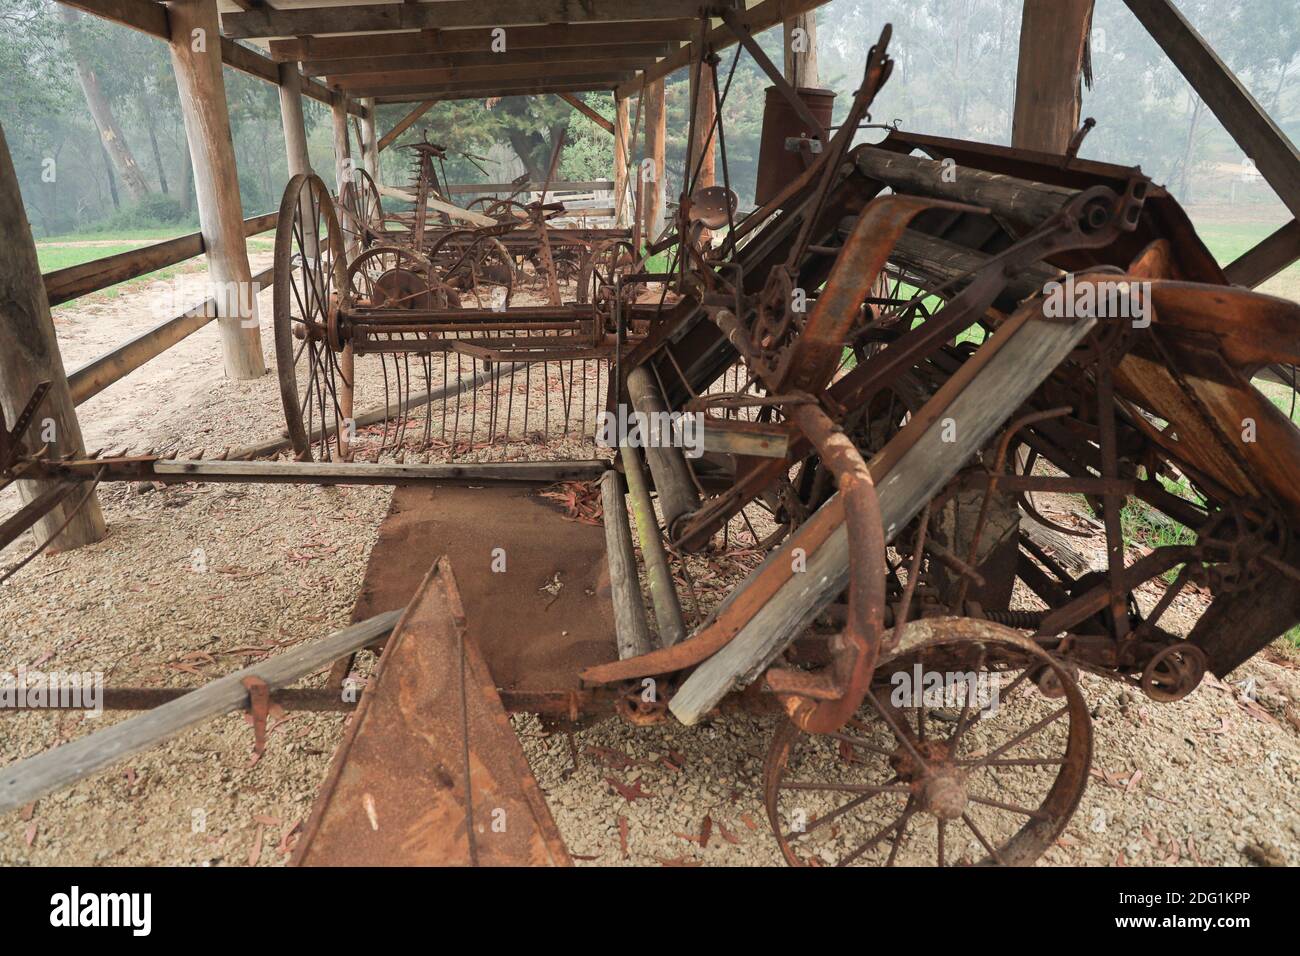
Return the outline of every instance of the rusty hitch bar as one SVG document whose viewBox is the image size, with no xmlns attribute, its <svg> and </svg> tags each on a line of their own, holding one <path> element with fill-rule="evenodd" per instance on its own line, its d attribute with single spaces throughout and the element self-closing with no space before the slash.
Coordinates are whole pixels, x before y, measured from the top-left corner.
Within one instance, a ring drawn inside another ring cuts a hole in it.
<svg viewBox="0 0 1300 956">
<path fill-rule="evenodd" d="M 832 665 L 814 672 L 771 667 L 765 678 L 793 722 L 807 733 L 828 733 L 839 729 L 857 710 L 869 689 L 885 632 L 886 570 L 886 545 L 878 496 L 868 468 L 856 446 L 818 405 L 812 403 L 795 405 L 788 410 L 792 420 L 815 447 L 821 459 L 835 477 L 843 506 L 849 541 L 848 613 L 844 630 L 831 641 Z"/>
</svg>

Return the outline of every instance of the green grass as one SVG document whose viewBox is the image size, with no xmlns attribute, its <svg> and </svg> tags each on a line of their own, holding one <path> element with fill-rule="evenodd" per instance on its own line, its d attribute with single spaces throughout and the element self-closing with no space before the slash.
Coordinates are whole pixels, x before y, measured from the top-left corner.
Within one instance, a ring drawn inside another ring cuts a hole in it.
<svg viewBox="0 0 1300 956">
<path fill-rule="evenodd" d="M 1300 649 L 1300 625 L 1297 625 L 1285 633 L 1280 639 L 1293 647 Z"/>
</svg>

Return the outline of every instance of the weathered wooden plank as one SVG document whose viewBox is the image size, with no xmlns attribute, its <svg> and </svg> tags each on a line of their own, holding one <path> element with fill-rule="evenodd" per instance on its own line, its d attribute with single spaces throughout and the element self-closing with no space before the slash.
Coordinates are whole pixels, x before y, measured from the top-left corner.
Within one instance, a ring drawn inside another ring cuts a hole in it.
<svg viewBox="0 0 1300 956">
<path fill-rule="evenodd" d="M 483 79 L 460 82 L 421 82 L 391 85 L 346 85 L 351 95 L 381 97 L 399 95 L 416 96 L 423 98 L 466 99 L 527 95 L 561 92 L 610 90 L 622 80 L 632 75 L 631 71 L 568 74 L 535 80 L 527 79 L 493 80 Z M 332 87 L 336 82 L 329 77 Z"/>
<path fill-rule="evenodd" d="M 1096 323 L 1094 319 L 1079 319 L 1071 323 L 1029 320 L 1013 334 L 943 410 L 943 416 L 920 436 L 887 474 L 872 473 L 878 489 L 886 540 L 891 540 L 996 431 Z M 760 608 L 732 641 L 698 667 L 678 690 L 668 707 L 684 724 L 695 724 L 730 691 L 754 681 L 784 648 L 846 587 L 848 578 L 848 538 L 842 519 L 824 543 L 807 556 L 805 572 L 792 574 L 771 599 Z M 764 564 L 792 566 L 791 550 L 802 545 L 797 532 Z M 945 418 L 955 423 L 955 441 L 945 441 Z M 878 470 L 889 449 L 872 459 Z M 822 508 L 839 507 L 837 495 Z M 727 599 L 734 600 L 740 589 Z"/>
<path fill-rule="evenodd" d="M 359 650 L 390 632 L 402 614 L 401 609 L 387 612 L 218 679 L 182 697 L 96 733 L 91 734 L 0 769 L 0 813 L 7 812 L 153 746 L 189 728 L 246 705 L 249 698 L 243 680 L 256 677 L 273 689 L 281 688 L 354 651 Z"/>
<path fill-rule="evenodd" d="M 74 403 L 79 405 L 203 327 L 217 317 L 217 302 L 213 297 L 186 312 L 138 335 L 117 348 L 79 367 L 69 374 L 68 379 Z M 273 278 L 274 268 L 263 271 L 252 278 L 252 285 L 259 288 Z"/>
<path fill-rule="evenodd" d="M 270 41 L 271 55 L 278 60 L 294 61 L 444 53 L 492 53 L 494 39 L 491 27 L 448 30 L 427 30 L 417 33 L 377 33 L 348 36 L 301 36 L 291 39 Z M 507 34 L 507 52 L 498 55 L 505 56 L 514 51 L 533 50 L 557 50 L 565 48 L 593 49 L 603 46 L 619 46 L 629 43 L 629 28 L 623 23 L 586 23 L 510 27 Z M 680 18 L 636 22 L 635 39 L 638 43 L 660 42 L 675 48 L 676 42 L 692 36 L 697 24 L 695 19 Z"/>
<path fill-rule="evenodd" d="M 434 481 L 549 481 L 588 480 L 598 478 L 609 466 L 604 460 L 578 460 L 561 462 L 533 461 L 453 464 L 376 464 L 353 462 L 310 462 L 183 460 L 155 461 L 151 471 L 157 478 L 193 481 L 227 481 L 261 483 L 410 484 Z"/>
<path fill-rule="evenodd" d="M 1281 129 L 1170 0 L 1124 0 L 1128 7 L 1165 52 L 1245 154 L 1254 161 L 1258 170 L 1295 217 L 1300 217 L 1300 152 Z"/>
<path fill-rule="evenodd" d="M 604 45 L 591 48 L 579 47 L 559 47 L 551 49 L 517 50 L 507 53 L 478 52 L 468 53 L 451 53 L 435 52 L 386 56 L 346 57 L 307 60 L 301 64 L 304 73 L 311 76 L 361 74 L 380 72 L 391 73 L 416 70 L 465 70 L 491 68 L 504 69 L 526 67 L 555 67 L 564 64 L 614 63 L 625 62 L 633 66 L 647 65 L 658 56 L 670 53 L 668 45 L 661 43 L 626 43 L 617 45 Z"/>
<path fill-rule="evenodd" d="M 1292 219 L 1249 250 L 1224 267 L 1224 273 L 1229 282 L 1254 289 L 1300 259 L 1300 219 Z"/>
<path fill-rule="evenodd" d="M 396 87 L 401 88 L 427 84 L 433 87 L 495 86 L 498 81 L 525 81 L 538 82 L 554 77 L 574 78 L 592 76 L 607 77 L 617 72 L 630 72 L 643 64 L 645 60 L 624 58 L 617 60 L 592 60 L 506 65 L 487 64 L 478 66 L 401 69 L 382 67 L 376 72 L 349 72 L 329 75 L 328 82 L 331 88 L 345 90 L 382 90 Z"/>
<path fill-rule="evenodd" d="M 466 210 L 449 203 L 444 202 L 430 196 L 425 200 L 428 208 L 435 211 L 445 213 L 455 219 L 468 222 L 475 225 L 484 226 L 495 225 L 495 220 L 481 214 Z M 416 202 L 416 197 L 408 191 L 382 184 L 376 184 L 382 196 L 388 196 L 412 203 Z"/>
<path fill-rule="evenodd" d="M 575 95 L 567 93 L 560 93 L 556 95 L 577 111 L 610 134 L 614 134 L 614 124 L 599 113 Z"/>
<path fill-rule="evenodd" d="M 508 0 L 440 0 L 436 3 L 380 4 L 283 9 L 273 9 L 269 5 L 253 11 L 227 14 L 223 17 L 223 30 L 232 38 L 290 37 L 308 35 L 477 27 L 512 27 L 670 19 L 696 16 L 700 7 L 699 0 L 585 0 L 580 5 L 562 0 L 531 0 L 527 5 Z"/>
<path fill-rule="evenodd" d="M 609 469 L 601 476 L 602 511 L 605 531 L 612 606 L 614 611 L 616 638 L 620 660 L 648 653 L 653 649 L 634 555 L 631 529 L 620 477 L 616 471 Z"/>
<path fill-rule="evenodd" d="M 206 248 L 201 231 L 46 273 L 43 278 L 50 304 L 57 305 L 184 261 L 204 253 Z M 248 237 L 275 228 L 278 211 L 244 219 L 244 236 Z"/>
</svg>

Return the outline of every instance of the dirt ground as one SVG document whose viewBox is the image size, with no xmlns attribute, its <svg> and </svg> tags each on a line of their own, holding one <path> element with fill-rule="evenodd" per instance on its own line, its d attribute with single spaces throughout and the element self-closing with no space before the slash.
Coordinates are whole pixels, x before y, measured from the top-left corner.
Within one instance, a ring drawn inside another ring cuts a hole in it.
<svg viewBox="0 0 1300 956">
<path fill-rule="evenodd" d="M 103 673 L 115 685 L 193 686 L 346 624 L 389 494 L 383 488 L 197 484 L 144 492 L 117 483 L 99 492 L 111 531 L 102 543 L 74 552 L 39 559 L 0 588 L 0 671 L 27 667 Z M 1041 861 L 1045 865 L 1300 864 L 1300 655 L 1277 644 L 1222 683 L 1211 678 L 1180 704 L 1157 705 L 1112 682 L 1085 675 L 1081 681 L 1093 713 L 1096 738 L 1093 779 L 1066 833 Z M 266 754 L 253 758 L 251 729 L 238 714 L 220 718 L 0 819 L 0 864 L 285 864 L 343 729 L 344 716 L 295 713 L 273 724 Z M 773 727 L 771 720 L 728 716 L 691 729 L 672 724 L 638 730 L 608 719 L 568 737 L 526 716 L 515 724 L 571 853 L 585 865 L 762 865 L 780 863 L 758 793 L 761 764 Z M 271 374 L 251 383 L 223 381 L 216 327 L 210 326 L 79 408 L 88 447 L 224 448 L 272 438 L 282 427 L 277 381 Z M 143 285 L 110 301 L 85 300 L 56 313 L 61 344 L 69 369 L 162 320 L 178 297 L 202 298 L 205 275 L 189 271 L 169 282 Z M 3 713 L 0 761 L 9 763 L 125 718 L 126 714 Z M 260 301 L 267 366 L 273 366 L 269 292 Z M 1173 612 L 1181 625 L 1192 621 L 1198 597 L 1180 596 Z M 1084 527 L 1064 503 L 1040 502 L 1043 510 L 1062 521 Z M 0 557 L 3 567 L 24 553 L 30 542 L 22 539 Z M 1018 700 L 1003 708 L 1010 727 L 1021 726 Z M 13 490 L 0 495 L 0 515 L 15 509 Z M 267 265 L 265 254 L 254 257 L 254 272 Z M 1098 554 L 1096 538 L 1079 548 Z"/>
</svg>

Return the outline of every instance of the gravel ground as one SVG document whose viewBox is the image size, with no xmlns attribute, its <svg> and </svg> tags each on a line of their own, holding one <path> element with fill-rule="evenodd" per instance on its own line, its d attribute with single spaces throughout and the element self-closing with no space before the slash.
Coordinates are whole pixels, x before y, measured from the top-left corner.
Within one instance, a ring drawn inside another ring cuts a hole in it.
<svg viewBox="0 0 1300 956">
<path fill-rule="evenodd" d="M 346 624 L 389 494 L 384 488 L 184 484 L 142 494 L 120 483 L 100 490 L 111 533 L 103 542 L 76 552 L 41 558 L 0 588 L 0 670 L 25 665 L 65 671 L 100 671 L 115 685 L 193 686 Z M 1160 706 L 1096 676 L 1082 677 L 1096 732 L 1093 779 L 1064 837 L 1042 858 L 1045 865 L 1115 865 L 1300 863 L 1300 813 L 1293 807 L 1300 768 L 1300 654 L 1276 644 L 1222 683 L 1209 679 L 1183 703 Z M 266 754 L 254 760 L 251 730 L 238 714 L 215 720 L 0 820 L 0 864 L 284 864 L 342 731 L 344 716 L 295 713 L 273 724 Z M 567 844 L 581 865 L 767 865 L 781 862 L 758 793 L 762 760 L 774 727 L 772 719 L 726 716 L 692 729 L 670 724 L 638 730 L 609 719 L 569 735 L 520 716 L 515 724 Z M 210 326 L 80 408 L 89 447 L 148 446 L 219 449 L 273 437 L 282 425 L 275 377 L 241 384 L 222 380 L 216 328 Z M 159 321 L 177 297 L 201 298 L 205 275 L 192 272 L 106 300 L 89 299 L 58 311 L 58 330 L 69 369 Z M 0 761 L 19 760 L 127 715 L 6 714 Z M 753 562 L 742 552 L 691 567 L 707 603 L 725 591 L 726 572 Z M 566 440 L 546 448 L 537 442 L 462 450 L 468 456 L 591 454 L 591 446 Z M 1041 702 L 1015 698 L 979 733 L 1005 740 Z M 1182 629 L 1195 618 L 1199 597 L 1182 595 L 1166 619 Z M 269 292 L 261 297 L 264 348 L 272 365 Z M 1005 782 L 1011 794 L 1032 788 L 1028 773 Z M 5 565 L 23 553 L 29 542 L 19 541 L 0 557 Z M 0 495 L 0 515 L 16 507 L 12 491 Z"/>
</svg>

